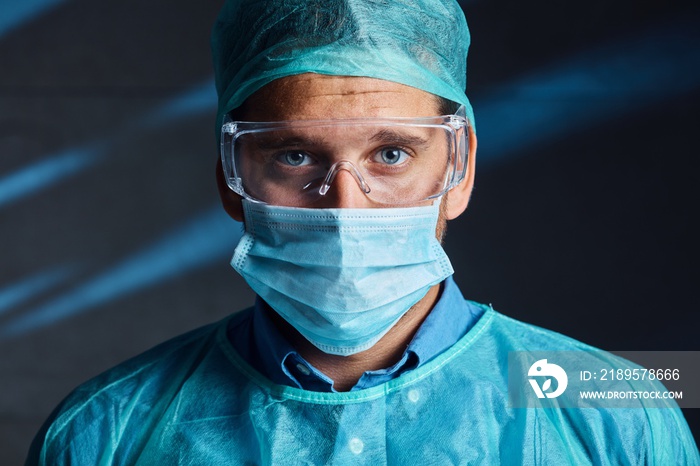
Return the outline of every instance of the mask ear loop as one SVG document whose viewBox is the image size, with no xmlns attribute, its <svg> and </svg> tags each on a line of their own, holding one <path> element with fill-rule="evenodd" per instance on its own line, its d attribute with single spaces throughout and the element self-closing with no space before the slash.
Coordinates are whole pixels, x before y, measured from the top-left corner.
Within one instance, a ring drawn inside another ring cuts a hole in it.
<svg viewBox="0 0 700 466">
<path fill-rule="evenodd" d="M 332 165 L 319 190 L 319 194 L 323 196 L 328 192 L 339 170 L 346 170 L 352 175 L 364 193 L 369 194 L 371 190 L 364 180 L 361 174 L 352 162 L 345 160 L 340 160 Z"/>
</svg>

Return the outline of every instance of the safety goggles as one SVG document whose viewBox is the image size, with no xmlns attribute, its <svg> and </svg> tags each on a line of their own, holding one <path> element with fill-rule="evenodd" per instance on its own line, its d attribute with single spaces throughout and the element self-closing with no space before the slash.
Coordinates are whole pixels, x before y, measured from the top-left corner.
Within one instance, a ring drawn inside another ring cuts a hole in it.
<svg viewBox="0 0 700 466">
<path fill-rule="evenodd" d="M 371 118 L 266 122 L 242 122 L 225 118 L 221 131 L 221 157 L 226 182 L 232 190 L 247 199 L 272 205 L 306 207 L 312 206 L 322 198 L 331 194 L 334 181 L 341 171 L 348 172 L 365 195 L 374 203 L 386 205 L 413 205 L 439 197 L 464 179 L 467 166 L 468 142 L 468 124 L 462 107 L 455 115 L 414 118 Z"/>
</svg>

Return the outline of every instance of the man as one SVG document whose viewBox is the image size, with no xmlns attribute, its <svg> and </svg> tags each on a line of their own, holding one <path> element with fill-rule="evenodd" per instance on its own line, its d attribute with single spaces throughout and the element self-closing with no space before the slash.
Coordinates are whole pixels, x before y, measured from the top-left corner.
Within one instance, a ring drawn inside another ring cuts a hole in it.
<svg viewBox="0 0 700 466">
<path fill-rule="evenodd" d="M 446 223 L 466 210 L 474 180 L 476 140 L 472 110 L 464 93 L 469 36 L 463 14 L 455 1 L 405 2 L 288 0 L 284 1 L 229 1 L 224 7 L 212 35 L 219 104 L 217 127 L 221 151 L 217 177 L 225 210 L 247 229 L 231 262 L 260 297 L 254 307 L 160 345 L 81 386 L 63 402 L 35 439 L 27 464 L 634 464 L 698 464 L 698 453 L 678 408 L 563 409 L 554 402 L 531 408 L 513 408 L 508 393 L 508 354 L 520 351 L 590 351 L 587 345 L 514 321 L 485 306 L 464 300 L 451 277 L 452 269 L 441 245 Z"/>
</svg>

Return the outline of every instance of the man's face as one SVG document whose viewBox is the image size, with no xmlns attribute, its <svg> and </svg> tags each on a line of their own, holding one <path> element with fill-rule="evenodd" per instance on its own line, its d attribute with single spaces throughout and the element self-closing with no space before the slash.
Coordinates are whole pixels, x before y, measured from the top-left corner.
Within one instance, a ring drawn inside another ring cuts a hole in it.
<svg viewBox="0 0 700 466">
<path fill-rule="evenodd" d="M 398 117 L 427 117 L 440 115 L 440 100 L 430 93 L 404 85 L 378 79 L 359 77 L 328 76 L 315 74 L 305 74 L 278 79 L 267 85 L 249 97 L 234 114 L 235 120 L 265 122 L 291 120 L 309 120 Z M 311 207 L 326 208 L 352 208 L 379 207 L 360 188 L 356 180 L 349 171 L 340 170 L 327 194 Z M 468 171 L 469 177 L 443 199 L 440 220 L 438 227 L 438 237 L 442 236 L 446 220 L 456 217 L 464 210 L 471 186 L 471 175 L 473 171 L 473 152 L 471 154 Z M 226 209 L 235 218 L 240 220 L 240 199 L 219 181 Z M 351 138 L 344 140 L 326 134 L 327 139 L 337 148 L 337 153 L 352 152 L 354 143 Z"/>
</svg>

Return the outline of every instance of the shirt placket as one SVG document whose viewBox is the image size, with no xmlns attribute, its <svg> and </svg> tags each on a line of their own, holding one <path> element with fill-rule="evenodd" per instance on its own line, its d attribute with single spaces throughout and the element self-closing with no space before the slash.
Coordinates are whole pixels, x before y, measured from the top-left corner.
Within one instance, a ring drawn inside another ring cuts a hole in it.
<svg viewBox="0 0 700 466">
<path fill-rule="evenodd" d="M 385 397 L 370 401 L 358 403 L 350 403 L 345 405 L 338 422 L 339 428 L 337 433 L 333 456 L 331 460 L 331 464 L 343 465 L 347 464 L 360 465 L 383 465 L 387 463 L 386 456 L 386 406 Z"/>
</svg>

